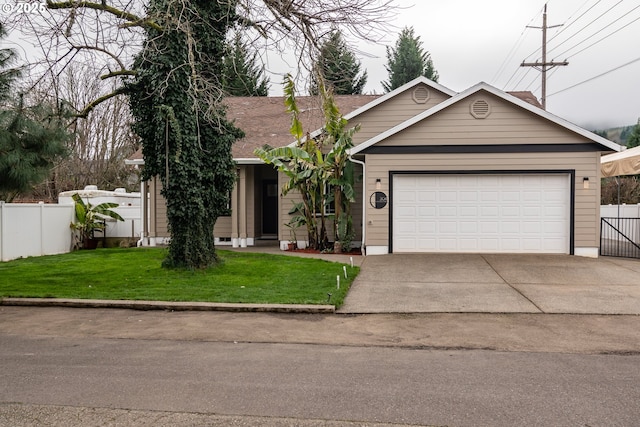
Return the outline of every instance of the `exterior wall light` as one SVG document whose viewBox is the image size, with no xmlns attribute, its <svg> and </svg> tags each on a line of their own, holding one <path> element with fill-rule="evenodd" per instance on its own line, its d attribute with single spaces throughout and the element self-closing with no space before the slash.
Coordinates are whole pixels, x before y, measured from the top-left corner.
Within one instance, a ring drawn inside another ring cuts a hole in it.
<svg viewBox="0 0 640 427">
<path fill-rule="evenodd" d="M 583 180 L 583 188 L 585 189 L 589 189 L 589 177 L 584 177 Z"/>
<path fill-rule="evenodd" d="M 376 190 L 380 190 L 381 188 L 381 180 L 382 179 L 378 178 L 377 177 L 375 186 Z"/>
</svg>

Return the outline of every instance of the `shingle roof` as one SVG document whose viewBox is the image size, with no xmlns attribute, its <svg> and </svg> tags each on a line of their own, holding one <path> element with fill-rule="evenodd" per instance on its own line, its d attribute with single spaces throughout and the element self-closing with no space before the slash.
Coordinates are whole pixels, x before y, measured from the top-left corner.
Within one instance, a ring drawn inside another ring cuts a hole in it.
<svg viewBox="0 0 640 427">
<path fill-rule="evenodd" d="M 228 97 L 224 101 L 227 107 L 227 118 L 235 123 L 235 125 L 244 131 L 245 137 L 235 142 L 232 151 L 233 159 L 248 159 L 255 158 L 253 150 L 267 144 L 273 147 L 286 146 L 295 140 L 289 131 L 291 124 L 291 114 L 286 112 L 284 102 L 284 97 Z M 322 127 L 323 117 L 319 97 L 302 96 L 295 99 L 301 112 L 300 118 L 303 124 L 305 132 L 312 132 Z M 335 100 L 342 115 L 346 115 L 381 97 L 383 95 L 337 95 Z M 538 107 L 542 107 L 533 94 L 527 91 L 508 92 L 512 95 Z M 130 160 L 142 160 L 142 151 L 138 150 L 135 154 L 131 156 Z"/>
<path fill-rule="evenodd" d="M 229 97 L 224 101 L 228 108 L 227 113 L 227 118 L 233 121 L 235 125 L 244 131 L 245 137 L 237 141 L 233 147 L 232 151 L 234 159 L 245 158 L 255 158 L 253 150 L 267 144 L 273 147 L 286 146 L 295 140 L 289 131 L 291 124 L 291 114 L 285 111 L 284 97 Z M 321 105 L 318 97 L 296 97 L 297 106 L 301 112 L 300 119 L 304 127 L 305 132 L 312 132 L 322 126 L 323 118 Z M 379 97 L 379 95 L 343 95 L 334 97 L 341 114 L 345 115 L 357 109 Z"/>
</svg>

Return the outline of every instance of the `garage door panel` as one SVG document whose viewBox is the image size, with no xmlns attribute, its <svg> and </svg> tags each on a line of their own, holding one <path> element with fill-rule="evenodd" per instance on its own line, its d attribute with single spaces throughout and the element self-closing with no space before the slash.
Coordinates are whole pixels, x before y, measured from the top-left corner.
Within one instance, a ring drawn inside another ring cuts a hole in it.
<svg viewBox="0 0 640 427">
<path fill-rule="evenodd" d="M 523 252 L 568 253 L 569 243 L 570 183 L 569 174 L 538 175 L 534 174 L 474 175 L 401 175 L 393 177 L 393 252 L 443 251 L 450 252 Z"/>
</svg>

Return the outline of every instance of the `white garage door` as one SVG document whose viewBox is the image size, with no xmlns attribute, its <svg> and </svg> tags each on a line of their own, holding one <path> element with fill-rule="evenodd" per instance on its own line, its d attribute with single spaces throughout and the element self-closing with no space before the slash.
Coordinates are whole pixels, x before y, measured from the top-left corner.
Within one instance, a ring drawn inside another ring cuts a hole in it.
<svg viewBox="0 0 640 427">
<path fill-rule="evenodd" d="M 395 175 L 393 179 L 393 252 L 477 252 L 500 253 L 569 253 L 570 203 L 570 174 L 478 175 L 464 175 Z"/>
</svg>

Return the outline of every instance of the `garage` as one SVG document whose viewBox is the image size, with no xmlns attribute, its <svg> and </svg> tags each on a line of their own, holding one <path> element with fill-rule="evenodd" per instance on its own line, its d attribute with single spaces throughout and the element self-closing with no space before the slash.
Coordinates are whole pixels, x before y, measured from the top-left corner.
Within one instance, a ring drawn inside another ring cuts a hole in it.
<svg viewBox="0 0 640 427">
<path fill-rule="evenodd" d="M 392 252 L 463 252 L 496 253 L 571 253 L 571 174 L 566 172 L 550 173 L 463 173 L 432 174 L 398 173 L 392 174 L 391 221 Z"/>
</svg>

